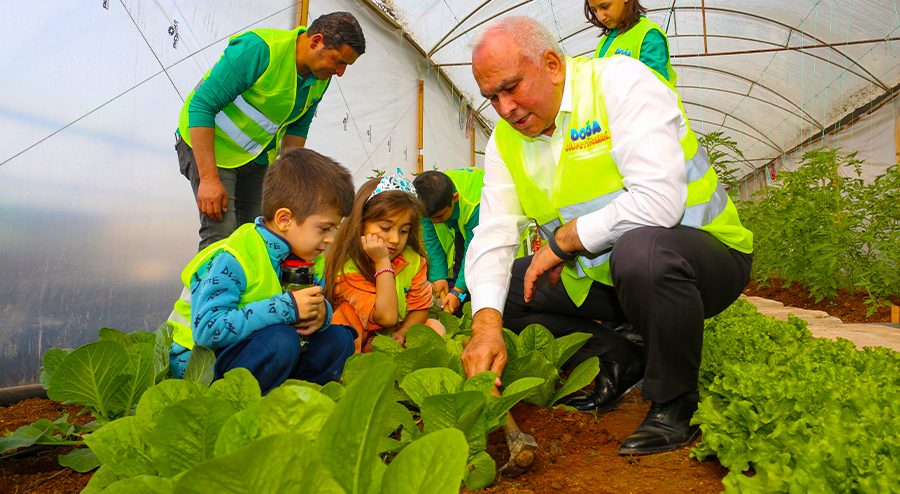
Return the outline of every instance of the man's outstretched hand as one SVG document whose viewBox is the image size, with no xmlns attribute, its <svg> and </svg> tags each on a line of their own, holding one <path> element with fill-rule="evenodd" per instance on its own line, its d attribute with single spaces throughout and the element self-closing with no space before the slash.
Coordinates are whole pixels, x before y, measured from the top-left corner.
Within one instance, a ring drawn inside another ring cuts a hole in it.
<svg viewBox="0 0 900 494">
<path fill-rule="evenodd" d="M 490 371 L 497 373 L 496 385 L 501 386 L 500 377 L 507 361 L 507 351 L 503 335 L 501 313 L 494 309 L 485 308 L 480 310 L 473 316 L 472 331 L 472 338 L 464 350 L 461 357 L 468 378 L 481 372 Z"/>
</svg>

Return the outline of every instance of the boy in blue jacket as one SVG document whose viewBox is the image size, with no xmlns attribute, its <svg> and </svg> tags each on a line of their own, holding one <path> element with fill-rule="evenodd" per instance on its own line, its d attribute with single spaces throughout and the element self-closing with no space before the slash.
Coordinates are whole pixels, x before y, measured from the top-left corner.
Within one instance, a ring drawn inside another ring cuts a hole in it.
<svg viewBox="0 0 900 494">
<path fill-rule="evenodd" d="M 332 310 L 322 294 L 323 280 L 317 280 L 317 286 L 285 292 L 281 288 L 282 263 L 289 258 L 313 263 L 333 240 L 336 228 L 350 211 L 354 195 L 353 179 L 346 168 L 312 150 L 294 147 L 269 167 L 263 183 L 262 200 L 263 215 L 254 222 L 243 225 L 227 238 L 200 251 L 182 272 L 184 289 L 169 319 L 175 330 L 169 357 L 174 377 L 182 378 L 193 344 L 199 344 L 211 349 L 216 353 L 215 380 L 236 367 L 247 368 L 256 378 L 264 395 L 290 378 L 323 384 L 340 379 L 345 361 L 354 351 L 355 330 L 346 326 L 330 325 Z"/>
</svg>

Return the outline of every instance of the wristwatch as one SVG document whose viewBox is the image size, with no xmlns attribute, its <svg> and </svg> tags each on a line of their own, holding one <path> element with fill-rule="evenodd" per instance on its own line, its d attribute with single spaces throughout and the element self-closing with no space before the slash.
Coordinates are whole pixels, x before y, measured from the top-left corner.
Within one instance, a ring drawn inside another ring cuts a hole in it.
<svg viewBox="0 0 900 494">
<path fill-rule="evenodd" d="M 468 293 L 463 293 L 459 292 L 455 287 L 450 290 L 451 295 L 452 294 L 453 294 L 459 298 L 460 302 L 464 301 L 467 294 Z"/>
</svg>

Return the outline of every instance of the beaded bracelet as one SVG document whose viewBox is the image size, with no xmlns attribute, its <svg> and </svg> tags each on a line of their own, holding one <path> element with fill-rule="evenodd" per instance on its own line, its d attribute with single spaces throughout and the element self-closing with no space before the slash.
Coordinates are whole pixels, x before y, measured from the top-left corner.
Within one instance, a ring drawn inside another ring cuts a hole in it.
<svg viewBox="0 0 900 494">
<path fill-rule="evenodd" d="M 389 272 L 393 274 L 395 274 L 394 270 L 391 268 L 386 268 L 388 269 L 383 269 L 375 272 L 373 278 L 377 278 L 380 274 L 387 272 Z"/>
</svg>

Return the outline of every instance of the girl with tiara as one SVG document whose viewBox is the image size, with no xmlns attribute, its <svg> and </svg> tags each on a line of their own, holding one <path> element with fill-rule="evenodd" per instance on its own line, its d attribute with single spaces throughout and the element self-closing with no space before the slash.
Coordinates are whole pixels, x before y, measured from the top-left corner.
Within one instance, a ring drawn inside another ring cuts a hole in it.
<svg viewBox="0 0 900 494">
<path fill-rule="evenodd" d="M 437 321 L 427 317 L 433 302 L 432 289 L 427 277 L 427 259 L 421 235 L 421 218 L 423 207 L 412 184 L 398 169 L 396 174 L 369 180 L 357 192 L 351 212 L 339 229 L 334 242 L 326 254 L 324 277 L 326 281 L 326 297 L 335 308 L 332 324 L 344 324 L 354 327 L 359 335 L 355 342 L 357 352 L 371 351 L 371 342 L 377 334 L 388 335 L 402 345 L 405 341 L 407 329 L 416 324 L 425 324 L 445 335 L 444 327 Z"/>
</svg>

